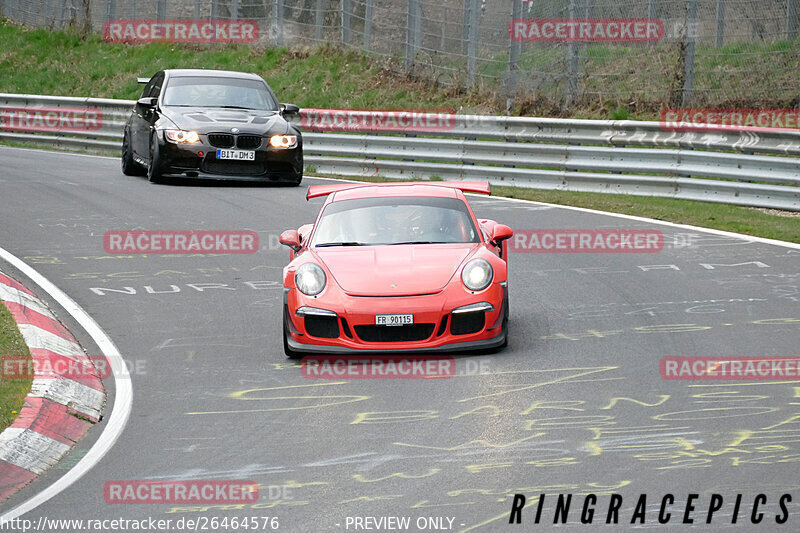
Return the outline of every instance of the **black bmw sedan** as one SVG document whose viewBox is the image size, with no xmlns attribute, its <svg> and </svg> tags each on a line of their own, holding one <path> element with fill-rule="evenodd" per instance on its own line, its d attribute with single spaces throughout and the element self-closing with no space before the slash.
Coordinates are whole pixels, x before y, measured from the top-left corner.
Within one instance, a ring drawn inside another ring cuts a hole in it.
<svg viewBox="0 0 800 533">
<path fill-rule="evenodd" d="M 122 172 L 127 175 L 147 175 L 150 181 L 157 182 L 165 177 L 178 177 L 267 181 L 297 185 L 302 181 L 303 167 L 302 137 L 300 131 L 287 120 L 299 114 L 299 107 L 289 104 L 279 104 L 272 90 L 262 78 L 254 74 L 215 70 L 171 69 L 157 72 L 151 79 L 138 79 L 146 85 L 125 126 L 122 149 Z"/>
</svg>

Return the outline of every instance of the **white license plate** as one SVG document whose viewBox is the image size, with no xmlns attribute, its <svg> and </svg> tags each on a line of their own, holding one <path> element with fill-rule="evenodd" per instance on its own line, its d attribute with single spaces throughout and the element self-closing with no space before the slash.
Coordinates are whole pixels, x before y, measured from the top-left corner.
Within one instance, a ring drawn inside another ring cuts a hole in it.
<svg viewBox="0 0 800 533">
<path fill-rule="evenodd" d="M 375 316 L 375 325 L 394 326 L 400 326 L 413 324 L 413 314 L 380 314 Z"/>
<path fill-rule="evenodd" d="M 226 150 L 218 149 L 216 154 L 218 159 L 232 160 L 236 160 L 255 161 L 255 151 L 233 150 Z"/>
</svg>

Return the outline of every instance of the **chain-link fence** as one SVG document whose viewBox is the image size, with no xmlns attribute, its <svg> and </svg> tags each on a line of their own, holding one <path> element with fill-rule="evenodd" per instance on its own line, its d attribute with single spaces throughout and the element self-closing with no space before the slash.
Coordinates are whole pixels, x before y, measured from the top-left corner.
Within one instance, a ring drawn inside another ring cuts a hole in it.
<svg viewBox="0 0 800 533">
<path fill-rule="evenodd" d="M 623 107 L 638 112 L 673 106 L 716 107 L 796 107 L 800 101 L 800 47 L 797 0 L 280 0 L 0 0 L 1 15 L 28 26 L 59 28 L 72 25 L 85 30 L 101 31 L 108 20 L 252 19 L 260 26 L 257 44 L 268 46 L 296 46 L 332 43 L 395 59 L 397 68 L 444 85 L 493 92 L 508 109 L 524 114 L 531 111 L 569 112 L 574 109 Z M 510 22 L 533 18 L 540 26 L 544 19 L 646 19 L 660 21 L 660 36 L 650 42 L 599 42 L 595 38 L 577 42 L 557 38 L 530 43 L 513 37 Z"/>
</svg>

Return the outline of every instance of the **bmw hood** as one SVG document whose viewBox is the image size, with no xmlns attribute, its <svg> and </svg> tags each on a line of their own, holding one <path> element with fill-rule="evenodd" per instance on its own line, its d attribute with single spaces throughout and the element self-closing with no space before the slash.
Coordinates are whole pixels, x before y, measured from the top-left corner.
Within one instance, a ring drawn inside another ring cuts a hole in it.
<svg viewBox="0 0 800 533">
<path fill-rule="evenodd" d="M 256 133 L 263 134 L 269 132 L 280 134 L 289 132 L 289 124 L 278 112 L 268 111 L 229 109 L 190 107 L 183 108 L 165 107 L 162 111 L 178 128 L 197 131 L 202 133 L 216 131 L 228 132 L 232 128 L 237 128 L 244 133 Z"/>
<path fill-rule="evenodd" d="M 441 291 L 452 278 L 460 266 L 480 246 L 477 242 L 440 245 L 436 244 L 420 245 L 389 245 L 358 247 L 316 249 L 314 252 L 327 267 L 331 274 L 346 293 L 356 296 L 398 296 L 428 294 Z"/>
</svg>

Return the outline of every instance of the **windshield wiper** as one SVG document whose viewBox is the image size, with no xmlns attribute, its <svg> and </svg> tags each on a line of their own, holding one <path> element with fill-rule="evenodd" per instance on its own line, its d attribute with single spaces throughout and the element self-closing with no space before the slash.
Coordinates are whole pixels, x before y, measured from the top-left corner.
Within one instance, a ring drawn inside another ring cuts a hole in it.
<svg viewBox="0 0 800 533">
<path fill-rule="evenodd" d="M 242 106 L 228 105 L 224 105 L 222 106 L 218 106 L 219 108 L 228 109 L 234 109 L 253 110 L 259 110 L 256 108 L 246 107 Z"/>
<path fill-rule="evenodd" d="M 366 246 L 368 243 L 364 243 L 355 241 L 342 241 L 340 242 L 333 242 L 323 243 L 315 245 L 315 247 L 328 247 L 349 246 Z"/>
</svg>

